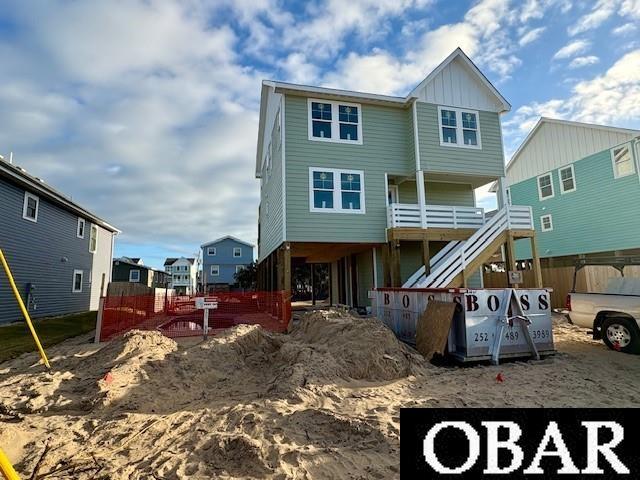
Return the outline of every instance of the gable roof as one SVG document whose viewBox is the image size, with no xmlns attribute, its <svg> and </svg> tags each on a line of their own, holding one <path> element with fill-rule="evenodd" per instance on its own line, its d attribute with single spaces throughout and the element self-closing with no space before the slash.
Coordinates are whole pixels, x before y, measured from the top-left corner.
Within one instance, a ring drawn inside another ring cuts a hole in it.
<svg viewBox="0 0 640 480">
<path fill-rule="evenodd" d="M 260 105 L 258 138 L 256 154 L 256 164 L 255 175 L 257 179 L 261 176 L 262 154 L 264 144 L 264 132 L 268 111 L 268 104 L 270 95 L 278 93 L 295 93 L 308 95 L 319 95 L 323 98 L 383 105 L 401 108 L 405 108 L 418 98 L 417 93 L 432 81 L 448 65 L 457 59 L 461 61 L 495 100 L 501 109 L 500 113 L 511 110 L 511 106 L 493 85 L 464 52 L 459 46 L 406 96 L 393 96 L 323 87 L 302 85 L 268 80 L 263 80 L 262 85 Z"/>
<path fill-rule="evenodd" d="M 254 248 L 254 245 L 252 244 L 239 239 L 236 237 L 229 235 L 218 238 L 218 239 L 202 244 L 201 247 L 202 248 L 215 244 L 228 239 L 232 240 L 245 245 L 249 247 Z"/>
<path fill-rule="evenodd" d="M 165 260 L 164 265 L 164 266 L 168 266 L 172 265 L 177 261 L 181 259 L 184 259 L 188 261 L 192 264 L 195 262 L 195 258 L 191 257 L 187 258 L 188 257 L 170 257 Z"/>
<path fill-rule="evenodd" d="M 25 189 L 31 191 L 64 209 L 80 217 L 84 218 L 101 227 L 113 233 L 121 233 L 121 231 L 79 205 L 63 194 L 47 184 L 41 179 L 30 174 L 24 169 L 7 161 L 0 157 L 0 178 L 5 178 Z"/>
</svg>

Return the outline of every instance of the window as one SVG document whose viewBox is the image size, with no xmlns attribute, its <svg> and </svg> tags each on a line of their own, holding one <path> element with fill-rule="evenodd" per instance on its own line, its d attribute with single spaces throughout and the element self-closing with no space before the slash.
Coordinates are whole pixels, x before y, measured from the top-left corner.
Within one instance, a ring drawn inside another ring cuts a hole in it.
<svg viewBox="0 0 640 480">
<path fill-rule="evenodd" d="M 98 240 L 97 237 L 98 233 L 98 229 L 96 225 L 91 225 L 90 234 L 89 251 L 94 254 L 97 250 L 97 244 Z"/>
<path fill-rule="evenodd" d="M 207 250 L 207 254 L 211 256 L 215 256 L 216 254 L 216 248 L 214 247 L 208 247 Z"/>
<path fill-rule="evenodd" d="M 240 247 L 234 247 L 233 250 L 233 257 L 236 258 L 241 257 L 242 255 L 242 248 Z"/>
<path fill-rule="evenodd" d="M 74 270 L 73 275 L 73 284 L 72 291 L 73 293 L 77 293 L 82 292 L 83 280 L 83 271 L 81 270 Z"/>
<path fill-rule="evenodd" d="M 558 173 L 559 175 L 560 186 L 561 194 L 569 193 L 576 190 L 575 177 L 573 164 L 566 167 L 560 168 Z"/>
<path fill-rule="evenodd" d="M 510 190 L 508 187 L 506 190 L 506 197 L 508 205 L 512 205 L 511 198 Z"/>
<path fill-rule="evenodd" d="M 244 265 L 236 265 L 235 268 L 235 273 L 237 274 L 242 271 L 245 267 Z"/>
<path fill-rule="evenodd" d="M 130 270 L 129 275 L 129 282 L 139 282 L 140 280 L 140 270 Z"/>
<path fill-rule="evenodd" d="M 78 218 L 77 229 L 77 237 L 80 238 L 84 238 L 85 224 L 85 220 L 82 218 Z"/>
<path fill-rule="evenodd" d="M 361 105 L 357 104 L 342 102 L 331 102 L 324 100 L 308 99 L 308 136 L 310 140 L 327 141 L 342 143 L 349 143 L 362 144 L 362 138 Z"/>
<path fill-rule="evenodd" d="M 219 265 L 211 265 L 210 270 L 212 276 L 219 276 L 220 272 L 220 268 Z"/>
<path fill-rule="evenodd" d="M 479 115 L 477 111 L 447 107 L 438 107 L 438 115 L 440 138 L 440 144 L 443 146 L 455 146 L 459 147 L 481 149 L 481 143 L 479 125 Z"/>
<path fill-rule="evenodd" d="M 537 180 L 538 187 L 539 199 L 542 200 L 554 197 L 554 193 L 551 173 L 547 173 L 538 177 Z"/>
<path fill-rule="evenodd" d="M 542 232 L 552 231 L 553 229 L 552 215 L 548 214 L 540 217 L 541 228 Z"/>
<path fill-rule="evenodd" d="M 27 192 L 26 191 L 24 196 L 23 211 L 23 218 L 33 222 L 37 222 L 38 213 L 39 207 L 39 199 L 38 197 Z"/>
<path fill-rule="evenodd" d="M 614 178 L 620 178 L 635 173 L 635 168 L 629 144 L 627 144 L 611 149 L 611 155 L 614 173 Z"/>
<path fill-rule="evenodd" d="M 364 190 L 363 186 L 364 180 L 364 175 L 362 171 L 312 168 L 309 169 L 310 197 L 310 211 L 348 213 L 365 213 Z"/>
</svg>

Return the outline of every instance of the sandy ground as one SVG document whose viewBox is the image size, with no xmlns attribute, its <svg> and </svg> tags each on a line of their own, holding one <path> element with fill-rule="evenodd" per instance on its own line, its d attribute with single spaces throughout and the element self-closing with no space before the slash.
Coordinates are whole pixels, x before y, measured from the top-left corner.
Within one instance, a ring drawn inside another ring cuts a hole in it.
<svg viewBox="0 0 640 480">
<path fill-rule="evenodd" d="M 154 332 L 133 332 L 102 347 L 86 343 L 89 337 L 69 341 L 49 350 L 53 373 L 45 373 L 32 353 L 0 365 L 0 444 L 24 478 L 123 479 L 156 478 L 248 478 L 303 479 L 320 478 L 383 479 L 399 477 L 399 408 L 417 406 L 524 406 L 582 406 L 619 407 L 640 405 L 640 358 L 608 350 L 602 343 L 589 340 L 585 332 L 557 319 L 554 331 L 558 355 L 535 362 L 512 362 L 499 366 L 435 367 L 400 342 L 376 320 L 340 316 L 336 313 L 316 312 L 305 317 L 289 336 L 270 334 L 254 326 L 237 326 L 206 342 L 177 343 Z M 496 375 L 501 372 L 505 382 L 496 383 Z"/>
</svg>

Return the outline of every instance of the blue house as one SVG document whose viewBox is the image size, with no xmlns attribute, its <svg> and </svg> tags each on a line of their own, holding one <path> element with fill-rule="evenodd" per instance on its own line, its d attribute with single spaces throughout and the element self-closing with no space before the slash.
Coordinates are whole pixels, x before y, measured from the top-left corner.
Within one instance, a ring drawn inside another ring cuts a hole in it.
<svg viewBox="0 0 640 480">
<path fill-rule="evenodd" d="M 205 291 L 230 288 L 236 285 L 235 274 L 254 261 L 254 245 L 231 236 L 226 236 L 201 245 L 203 262 L 202 281 Z"/>
</svg>

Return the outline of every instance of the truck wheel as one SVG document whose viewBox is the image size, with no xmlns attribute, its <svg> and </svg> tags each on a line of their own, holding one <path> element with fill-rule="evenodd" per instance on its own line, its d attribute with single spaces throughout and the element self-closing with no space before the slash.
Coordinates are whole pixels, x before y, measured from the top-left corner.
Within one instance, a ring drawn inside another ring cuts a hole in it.
<svg viewBox="0 0 640 480">
<path fill-rule="evenodd" d="M 631 320 L 624 318 L 609 318 L 604 321 L 602 325 L 602 338 L 604 342 L 609 348 L 626 353 L 640 354 L 640 334 L 638 330 L 638 326 L 634 324 Z"/>
</svg>

